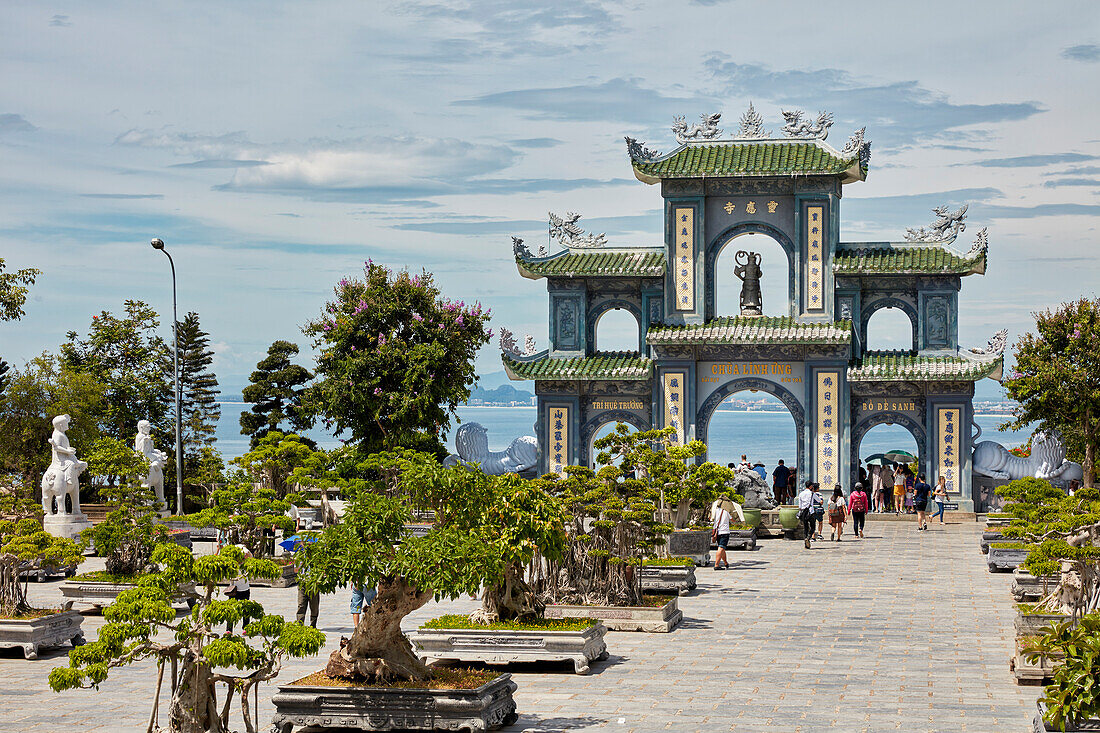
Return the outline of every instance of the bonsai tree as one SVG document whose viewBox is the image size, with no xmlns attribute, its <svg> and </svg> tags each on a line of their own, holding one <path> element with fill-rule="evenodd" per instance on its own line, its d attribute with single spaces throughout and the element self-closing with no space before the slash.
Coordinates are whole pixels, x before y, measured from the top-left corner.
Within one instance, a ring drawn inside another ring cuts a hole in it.
<svg viewBox="0 0 1100 733">
<path fill-rule="evenodd" d="M 142 486 L 139 477 L 147 475 L 148 463 L 142 456 L 120 441 L 110 438 L 100 438 L 94 445 L 88 456 L 89 471 L 97 476 L 114 479 L 100 488 L 100 494 L 111 508 L 104 521 L 82 532 L 82 541 L 92 544 L 97 555 L 105 557 L 106 572 L 110 575 L 128 577 L 140 575 L 147 568 L 156 543 L 165 541 L 169 533 L 166 527 L 157 523 L 156 499 L 151 489 Z"/>
<path fill-rule="evenodd" d="M 150 659 L 155 660 L 157 680 L 147 731 L 157 730 L 161 694 L 166 670 L 170 670 L 171 683 L 167 730 L 180 733 L 227 732 L 233 697 L 237 697 L 246 731 L 253 733 L 258 729 L 249 702 L 249 692 L 257 685 L 278 675 L 283 659 L 316 654 L 324 645 L 324 634 L 302 624 L 285 622 L 281 616 L 266 613 L 260 603 L 250 600 L 214 600 L 217 583 L 238 576 L 275 578 L 279 568 L 270 560 L 248 558 L 237 548 L 228 545 L 218 554 L 195 558 L 184 548 L 168 543 L 159 545 L 151 557 L 158 570 L 142 578 L 137 588 L 126 590 L 103 612 L 106 622 L 95 641 L 69 652 L 69 666 L 52 669 L 48 682 L 55 692 L 78 687 L 97 688 L 108 679 L 111 669 Z M 178 617 L 171 600 L 179 595 L 181 586 L 192 582 L 202 589 L 198 602 L 187 615 Z M 243 623 L 243 633 L 222 635 L 219 628 L 225 623 Z M 225 699 L 218 702 L 219 684 Z"/>
<path fill-rule="evenodd" d="M 1059 574 L 1057 587 L 1039 601 L 1038 607 L 1077 617 L 1100 607 L 1100 492 L 1094 487 L 1080 488 L 1072 498 L 1042 479 L 1024 478 L 998 488 L 997 493 L 1007 502 L 1002 511 L 1012 518 L 1002 532 L 1005 538 L 1022 542 L 1031 550 L 1023 566 L 1034 576 Z"/>
<path fill-rule="evenodd" d="M 282 433 L 278 431 L 269 431 L 258 441 L 256 447 L 231 462 L 236 465 L 264 488 L 273 490 L 279 499 L 284 498 L 291 489 L 290 479 L 294 471 L 308 464 L 316 451 L 313 442 L 294 433 Z"/>
<path fill-rule="evenodd" d="M 68 539 L 56 537 L 44 531 L 41 521 L 42 512 L 39 504 L 11 487 L 0 491 L 0 517 L 7 517 L 0 520 L 0 617 L 14 618 L 36 612 L 26 600 L 26 583 L 20 583 L 20 572 L 44 568 L 59 568 L 73 566 L 83 562 L 84 558 L 77 544 Z"/>
<path fill-rule="evenodd" d="M 225 487 L 214 489 L 211 496 L 211 506 L 181 518 L 196 527 L 215 527 L 227 533 L 229 543 L 244 545 L 256 559 L 266 557 L 270 554 L 265 531 L 277 528 L 289 533 L 295 529 L 295 521 L 286 515 L 291 506 L 291 501 L 279 499 L 276 490 L 267 487 L 255 488 L 247 475 L 238 472 L 230 477 L 229 482 Z"/>
<path fill-rule="evenodd" d="M 1069 727 L 1077 729 L 1082 721 L 1100 717 L 1100 660 L 1100 613 L 1093 612 L 1082 617 L 1075 623 L 1071 621 L 1055 625 L 1025 653 L 1032 664 L 1044 657 L 1060 658 L 1051 683 L 1044 687 L 1044 694 L 1040 701 L 1044 705 L 1043 718 L 1047 726 L 1064 731 Z"/>
</svg>

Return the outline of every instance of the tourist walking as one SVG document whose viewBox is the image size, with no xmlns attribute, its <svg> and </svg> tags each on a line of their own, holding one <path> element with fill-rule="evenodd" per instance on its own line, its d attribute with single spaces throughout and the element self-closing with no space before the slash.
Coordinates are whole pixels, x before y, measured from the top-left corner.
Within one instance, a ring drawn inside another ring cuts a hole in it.
<svg viewBox="0 0 1100 733">
<path fill-rule="evenodd" d="M 729 566 L 726 554 L 730 533 L 730 514 L 720 503 L 715 510 L 712 525 L 712 539 L 717 547 L 714 570 L 720 570 L 725 569 Z"/>
<path fill-rule="evenodd" d="M 895 474 L 890 466 L 883 466 L 881 470 L 881 479 L 884 497 L 882 507 L 882 512 L 889 512 L 892 500 Z"/>
<path fill-rule="evenodd" d="M 236 600 L 250 600 L 250 586 L 247 574 L 242 571 L 239 575 L 232 580 L 229 585 L 223 592 L 226 598 Z M 252 553 L 242 545 L 234 545 L 243 552 L 242 553 L 245 558 L 253 558 Z M 226 624 L 226 634 L 232 634 L 234 626 L 233 620 L 229 620 Z M 242 628 L 248 624 L 252 619 L 247 616 L 242 617 Z"/>
<path fill-rule="evenodd" d="M 930 516 L 930 521 L 938 516 L 942 525 L 944 521 L 945 506 L 948 498 L 948 493 L 946 488 L 945 477 L 941 475 L 938 479 L 933 495 L 933 499 L 936 505 L 936 512 Z"/>
<path fill-rule="evenodd" d="M 773 492 L 775 499 L 778 504 L 785 504 L 787 500 L 788 481 L 790 476 L 790 471 L 784 464 L 784 459 L 779 459 L 776 469 L 772 472 L 773 482 Z"/>
<path fill-rule="evenodd" d="M 847 518 L 847 506 L 843 494 L 842 488 L 840 484 L 836 484 L 831 498 L 828 503 L 827 509 L 829 520 L 831 527 L 831 541 L 841 541 L 842 531 Z"/>
<path fill-rule="evenodd" d="M 298 623 L 305 623 L 307 607 L 310 613 L 310 626 L 316 628 L 319 614 L 319 608 L 320 592 L 307 593 L 303 588 L 300 578 L 297 587 L 297 600 L 296 619 Z M 298 576 L 303 576 L 305 568 L 297 557 L 295 559 L 296 569 Z M 301 540 L 295 549 L 296 550 L 300 549 Z"/>
<path fill-rule="evenodd" d="M 804 531 L 804 545 L 807 550 L 811 547 L 811 540 L 815 539 L 815 517 L 813 497 L 813 482 L 807 481 L 804 488 L 799 494 L 797 498 L 798 514 L 798 519 L 802 522 Z"/>
<path fill-rule="evenodd" d="M 365 585 L 361 586 L 357 586 L 353 584 L 350 607 L 353 623 L 353 631 L 358 625 L 362 610 L 370 606 L 377 595 L 376 588 L 366 588 Z"/>
<path fill-rule="evenodd" d="M 895 514 L 901 514 L 904 508 L 906 493 L 906 481 L 905 472 L 906 470 L 904 466 L 899 466 L 894 473 L 894 492 Z"/>
<path fill-rule="evenodd" d="M 823 529 L 825 512 L 825 503 L 820 491 L 820 484 L 815 481 L 812 485 L 813 494 L 812 499 L 817 531 L 815 539 L 819 540 L 823 540 L 822 529 Z"/>
<path fill-rule="evenodd" d="M 932 490 L 931 486 L 925 482 L 925 475 L 921 473 L 914 485 L 913 493 L 914 495 L 914 506 L 916 513 L 918 526 L 918 530 L 922 531 L 927 529 L 927 512 L 928 504 Z"/>
<path fill-rule="evenodd" d="M 885 511 L 885 494 L 883 485 L 882 466 L 871 466 L 871 484 L 872 494 L 874 501 L 874 511 L 881 513 Z"/>
<path fill-rule="evenodd" d="M 853 532 L 860 538 L 864 537 L 863 529 L 864 529 L 866 514 L 869 507 L 869 500 L 864 488 L 863 483 L 857 482 L 853 488 L 848 501 L 848 508 L 853 520 Z"/>
</svg>

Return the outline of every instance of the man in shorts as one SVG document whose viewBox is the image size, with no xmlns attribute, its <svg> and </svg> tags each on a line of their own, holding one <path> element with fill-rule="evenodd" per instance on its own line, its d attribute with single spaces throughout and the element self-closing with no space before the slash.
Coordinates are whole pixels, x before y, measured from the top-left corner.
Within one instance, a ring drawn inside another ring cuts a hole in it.
<svg viewBox="0 0 1100 733">
<path fill-rule="evenodd" d="M 726 555 L 730 533 L 730 514 L 720 502 L 714 512 L 712 526 L 712 536 L 717 546 L 714 570 L 720 570 L 728 568 L 729 564 Z"/>
</svg>

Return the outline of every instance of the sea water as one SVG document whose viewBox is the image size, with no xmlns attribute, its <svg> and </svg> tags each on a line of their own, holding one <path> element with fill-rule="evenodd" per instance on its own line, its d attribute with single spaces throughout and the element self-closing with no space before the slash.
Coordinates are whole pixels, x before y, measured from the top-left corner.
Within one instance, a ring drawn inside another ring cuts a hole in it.
<svg viewBox="0 0 1100 733">
<path fill-rule="evenodd" d="M 719 463 L 739 462 L 743 453 L 753 462 L 761 462 L 772 468 L 780 458 L 789 466 L 796 461 L 796 438 L 793 418 L 787 412 L 718 410 L 713 416 L 709 428 L 709 459 Z M 518 436 L 535 434 L 536 407 L 478 407 L 462 406 L 457 409 L 458 417 L 462 422 L 477 422 L 486 427 L 490 450 L 503 450 Z M 217 427 L 217 447 L 227 461 L 248 451 L 248 439 L 239 433 L 239 414 L 249 406 L 239 402 L 222 402 L 222 416 Z M 863 456 L 901 449 L 917 455 L 916 442 L 910 433 L 901 425 L 879 425 L 864 436 L 858 453 Z M 982 432 L 978 440 L 992 440 L 1011 448 L 1026 443 L 1031 430 L 1001 433 L 997 426 L 1009 419 L 1001 415 L 978 415 L 975 420 Z M 340 445 L 340 440 L 320 429 L 307 433 L 321 448 L 330 449 Z M 458 424 L 453 424 L 447 440 L 448 447 L 454 451 L 453 433 Z M 597 436 L 605 434 L 614 427 L 609 425 L 598 431 Z"/>
</svg>

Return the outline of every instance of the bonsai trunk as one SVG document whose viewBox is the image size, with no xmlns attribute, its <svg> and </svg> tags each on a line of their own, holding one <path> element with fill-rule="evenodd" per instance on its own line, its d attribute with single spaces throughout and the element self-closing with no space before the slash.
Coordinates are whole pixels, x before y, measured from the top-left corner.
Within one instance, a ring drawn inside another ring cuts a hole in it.
<svg viewBox="0 0 1100 733">
<path fill-rule="evenodd" d="M 325 669 L 327 676 L 371 683 L 383 683 L 393 680 L 426 680 L 431 678 L 431 672 L 417 657 L 400 627 L 402 619 L 431 600 L 433 594 L 410 584 L 402 577 L 380 579 L 377 589 L 378 594 L 371 605 L 364 609 L 358 625 L 346 643 L 342 639 L 341 648 L 333 652 Z"/>
<path fill-rule="evenodd" d="M 486 588 L 482 595 L 482 608 L 470 616 L 471 620 L 477 623 L 488 624 L 496 622 L 530 618 L 542 616 L 545 606 L 531 587 L 524 581 L 522 566 L 518 563 L 509 563 L 505 569 L 503 582 Z"/>
<path fill-rule="evenodd" d="M 170 725 L 169 730 L 173 733 L 205 733 L 209 731 L 221 732 L 223 729 L 214 693 L 213 673 L 208 664 L 198 660 L 193 649 L 188 649 L 179 674 L 178 683 L 172 697 L 169 713 Z"/>
<path fill-rule="evenodd" d="M 25 597 L 25 589 L 19 580 L 19 560 L 15 555 L 7 554 L 0 556 L 0 613 L 16 616 L 29 610 Z"/>
</svg>

